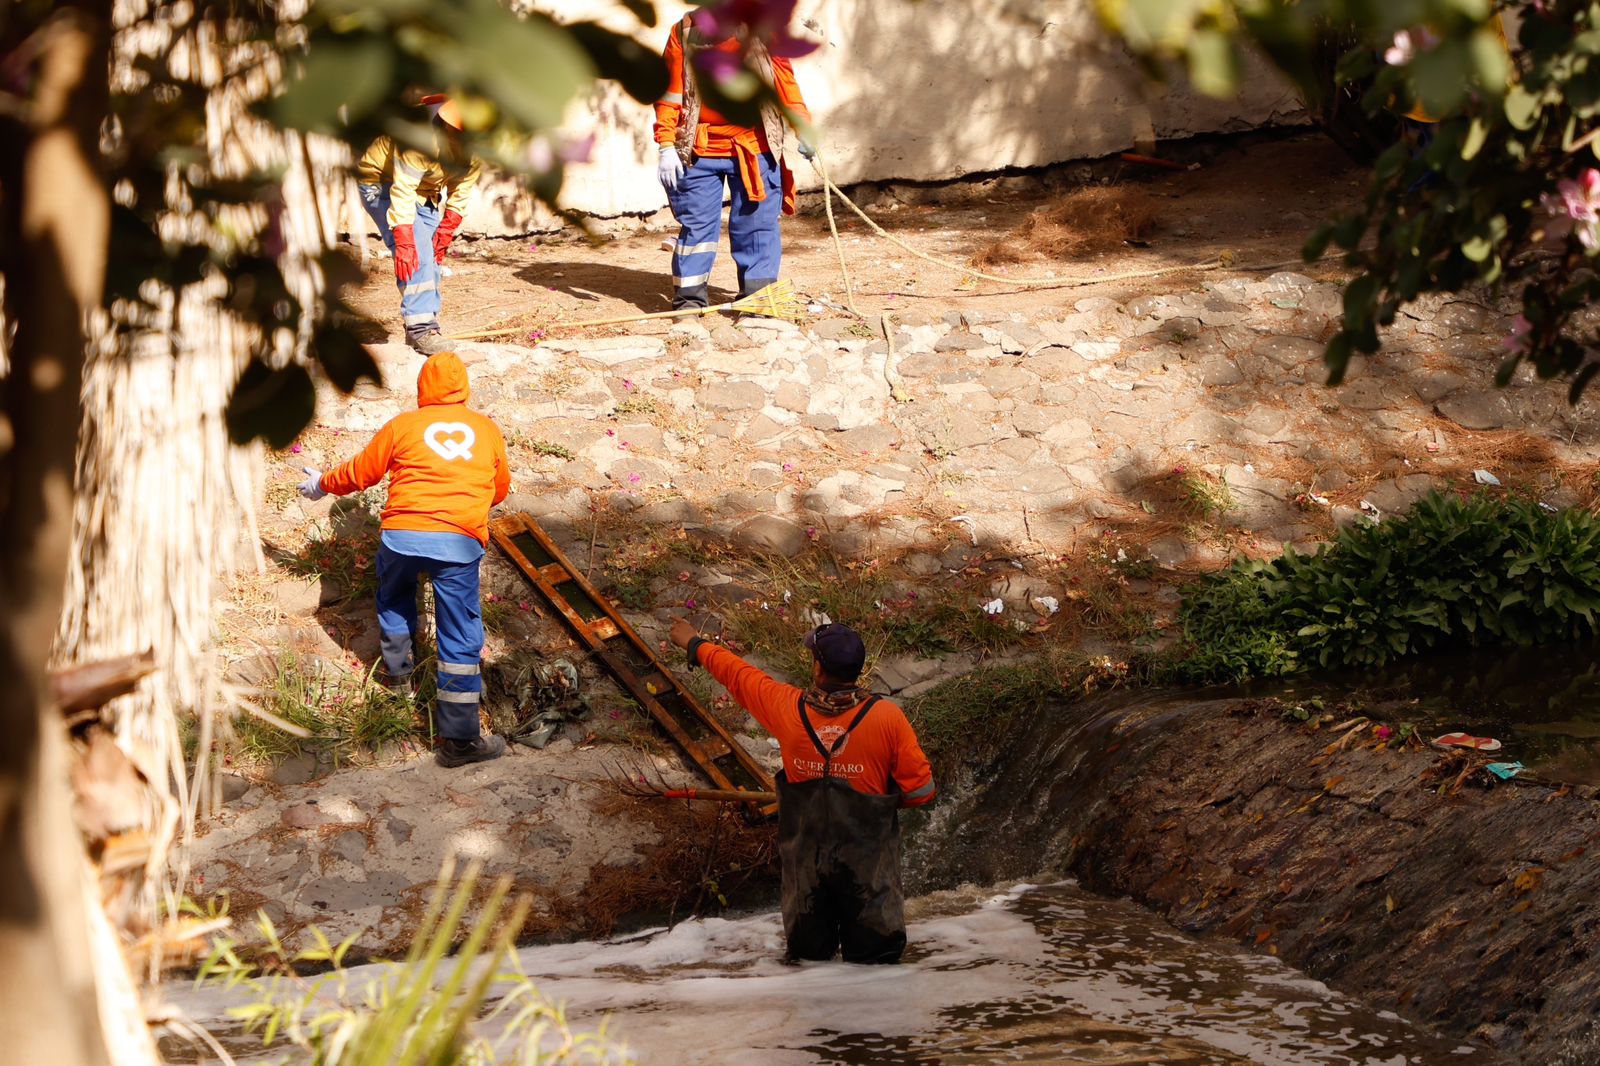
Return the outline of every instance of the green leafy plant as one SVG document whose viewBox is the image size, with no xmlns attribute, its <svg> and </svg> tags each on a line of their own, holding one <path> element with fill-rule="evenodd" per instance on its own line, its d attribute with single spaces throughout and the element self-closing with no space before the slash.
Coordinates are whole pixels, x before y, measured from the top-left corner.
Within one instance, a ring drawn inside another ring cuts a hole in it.
<svg viewBox="0 0 1600 1066">
<path fill-rule="evenodd" d="M 1596 202 L 1600 194 L 1600 138 L 1600 7 L 1587 0 L 1404 0 L 1230 0 L 1209 4 L 1130 0 L 1096 0 L 1102 15 L 1156 71 L 1163 60 L 1183 59 L 1199 88 L 1230 95 L 1240 82 L 1242 50 L 1250 43 L 1295 81 L 1341 143 L 1376 161 L 1366 199 L 1358 208 L 1316 230 L 1305 248 L 1308 261 L 1337 246 L 1358 275 L 1346 286 L 1343 321 L 1326 348 L 1330 382 L 1340 381 L 1353 354 L 1374 352 L 1401 307 L 1426 293 L 1448 293 L 1479 285 L 1519 288 L 1522 313 L 1510 331 L 1496 378 L 1503 384 L 1525 360 L 1543 377 L 1569 376 L 1574 401 L 1600 367 L 1585 356 L 1598 337 L 1583 313 L 1600 295 L 1600 278 L 1593 269 L 1600 247 Z M 1401 136 L 1401 116 L 1419 104 L 1440 120 Z M 1509 50 L 1501 46 L 1493 19 L 1518 26 Z"/>
<path fill-rule="evenodd" d="M 654 397 L 646 396 L 629 396 L 618 402 L 613 411 L 614 417 L 622 417 L 630 415 L 640 415 L 647 416 L 657 414 L 660 406 Z"/>
<path fill-rule="evenodd" d="M 1600 628 L 1600 518 L 1588 510 L 1551 511 L 1528 501 L 1432 494 L 1402 518 L 1348 527 L 1313 556 L 1288 551 L 1272 562 L 1238 559 L 1231 568 L 1190 588 L 1180 610 L 1186 653 L 1174 672 L 1186 680 L 1230 680 L 1286 674 L 1310 666 L 1380 666 L 1399 657 L 1451 644 L 1541 644 L 1595 634 Z"/>
<path fill-rule="evenodd" d="M 560 1007 L 546 1001 L 518 966 L 513 947 L 531 906 L 527 897 L 510 900 L 510 879 L 502 879 L 478 900 L 479 866 L 469 866 L 457 884 L 452 865 L 446 864 L 405 959 L 355 971 L 344 964 L 357 933 L 337 945 L 315 927 L 310 932 L 314 947 L 291 951 L 264 913 L 256 921 L 264 946 L 247 962 L 234 942 L 218 939 L 197 974 L 197 984 L 211 983 L 242 992 L 248 1001 L 228 1012 L 263 1048 L 288 1051 L 310 1066 L 455 1066 L 621 1064 L 634 1061 L 626 1049 L 599 1033 L 574 1032 Z M 314 977 L 299 977 L 295 968 L 310 965 L 327 967 Z"/>
<path fill-rule="evenodd" d="M 570 461 L 576 458 L 576 454 L 570 449 L 562 445 L 546 440 L 539 439 L 529 441 L 526 446 L 534 455 L 555 458 L 566 461 Z"/>
<path fill-rule="evenodd" d="M 322 672 L 307 666 L 293 651 L 285 650 L 276 658 L 274 676 L 261 688 L 260 705 L 270 718 L 242 711 L 235 720 L 235 730 L 243 754 L 250 759 L 269 762 L 310 750 L 329 750 L 336 754 L 363 750 L 419 733 L 416 712 L 411 702 L 371 682 L 370 678 L 353 677 L 342 670 Z M 274 719 L 294 727 L 297 732 L 288 732 L 273 723 Z"/>
</svg>

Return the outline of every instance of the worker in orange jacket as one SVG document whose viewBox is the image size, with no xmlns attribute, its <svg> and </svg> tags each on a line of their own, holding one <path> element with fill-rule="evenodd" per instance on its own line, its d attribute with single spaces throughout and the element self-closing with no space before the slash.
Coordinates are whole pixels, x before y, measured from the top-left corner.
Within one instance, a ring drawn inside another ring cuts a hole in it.
<svg viewBox="0 0 1600 1066">
<path fill-rule="evenodd" d="M 674 310 L 709 306 L 709 281 L 721 235 L 724 188 L 730 202 L 728 230 L 741 298 L 778 281 L 781 264 L 780 214 L 793 215 L 795 207 L 794 179 L 784 155 L 788 129 L 782 109 L 770 103 L 762 106 L 759 128 L 734 125 L 701 101 L 695 67 L 696 54 L 709 50 L 720 63 L 739 62 L 740 55 L 773 90 L 786 109 L 807 123 L 811 121 L 789 59 L 774 52 L 745 25 L 726 27 L 705 10 L 687 16 L 671 30 L 663 53 L 668 73 L 668 89 L 656 105 L 655 140 L 659 147 L 658 175 L 680 229 L 672 261 Z M 815 152 L 803 138 L 797 150 L 809 160 Z"/>
<path fill-rule="evenodd" d="M 416 602 L 419 576 L 427 572 L 433 584 L 437 635 L 437 677 L 434 719 L 440 740 L 437 761 L 448 768 L 496 758 L 506 750 L 504 738 L 480 734 L 481 656 L 484 639 L 480 594 L 480 565 L 488 538 L 488 512 L 506 497 L 510 487 L 509 464 L 503 436 L 493 421 L 468 407 L 470 387 L 465 367 L 457 354 L 446 352 L 429 356 L 418 375 L 418 409 L 401 414 L 382 426 L 362 453 L 324 475 L 309 466 L 298 491 L 309 500 L 356 492 L 389 478 L 388 501 L 382 515 L 377 598 L 383 664 L 392 688 L 409 694 L 418 621 Z"/>
<path fill-rule="evenodd" d="M 687 652 L 691 667 L 703 666 L 779 743 L 783 769 L 777 774 L 782 908 L 789 960 L 829 960 L 837 953 L 851 963 L 897 963 L 906 945 L 900 870 L 898 809 L 931 803 L 936 793 L 931 768 L 902 709 L 857 685 L 866 658 L 865 645 L 852 628 L 835 622 L 817 627 L 804 640 L 813 657 L 812 683 L 806 689 L 784 684 L 702 637 L 687 620 L 676 620 L 669 638 Z"/>
</svg>

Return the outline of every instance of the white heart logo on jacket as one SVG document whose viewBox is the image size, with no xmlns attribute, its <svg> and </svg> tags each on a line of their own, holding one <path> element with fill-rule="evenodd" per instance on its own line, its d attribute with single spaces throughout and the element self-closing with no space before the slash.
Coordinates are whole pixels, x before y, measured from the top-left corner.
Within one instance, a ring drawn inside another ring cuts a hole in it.
<svg viewBox="0 0 1600 1066">
<path fill-rule="evenodd" d="M 429 425 L 424 434 L 424 441 L 428 447 L 447 461 L 459 459 L 471 460 L 472 456 L 471 448 L 475 442 L 475 431 L 465 423 L 440 422 Z M 455 439 L 457 435 L 464 439 L 459 440 Z"/>
</svg>

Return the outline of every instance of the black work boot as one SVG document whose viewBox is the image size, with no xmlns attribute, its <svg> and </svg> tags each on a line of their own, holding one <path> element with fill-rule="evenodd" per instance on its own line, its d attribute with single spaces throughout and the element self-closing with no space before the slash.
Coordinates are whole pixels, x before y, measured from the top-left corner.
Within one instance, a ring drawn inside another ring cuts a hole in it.
<svg viewBox="0 0 1600 1066">
<path fill-rule="evenodd" d="M 477 737 L 471 741 L 443 739 L 436 755 L 437 764 L 447 768 L 453 768 L 473 763 L 490 761 L 503 755 L 506 749 L 505 739 L 497 735 Z"/>
</svg>

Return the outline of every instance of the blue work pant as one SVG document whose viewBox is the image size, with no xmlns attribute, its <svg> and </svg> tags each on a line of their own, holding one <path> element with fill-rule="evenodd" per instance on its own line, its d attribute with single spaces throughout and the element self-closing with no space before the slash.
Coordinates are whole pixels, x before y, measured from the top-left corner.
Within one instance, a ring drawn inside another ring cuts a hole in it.
<svg viewBox="0 0 1600 1066">
<path fill-rule="evenodd" d="M 380 546 L 378 561 L 378 587 L 376 597 L 384 667 L 394 681 L 408 680 L 415 664 L 413 648 L 418 624 L 416 601 L 419 575 L 427 573 L 432 580 L 437 637 L 437 694 L 434 718 L 438 734 L 445 739 L 471 741 L 480 736 L 479 709 L 482 688 L 480 666 L 484 638 L 480 594 L 480 559 L 469 563 L 454 563 L 397 553 L 386 546 Z"/>
<path fill-rule="evenodd" d="M 669 195 L 669 203 L 681 227 L 672 262 L 674 285 L 674 309 L 709 306 L 708 286 L 721 235 L 722 206 L 726 187 L 730 202 L 728 230 L 732 254 L 738 271 L 739 295 L 748 295 L 778 280 L 781 263 L 780 221 L 783 201 L 781 168 L 770 153 L 762 154 L 760 166 L 766 195 L 764 201 L 752 201 L 745 190 L 735 159 L 697 157 L 683 174 L 676 192 Z"/>
<path fill-rule="evenodd" d="M 438 328 L 442 299 L 439 271 L 434 259 L 433 239 L 441 217 L 438 207 L 426 202 L 419 202 L 412 228 L 420 266 L 408 281 L 402 282 L 395 278 L 401 296 L 402 318 L 407 333 L 424 332 Z M 381 239 L 392 254 L 395 248 L 393 234 L 387 218 L 391 203 L 389 186 L 363 183 L 359 188 L 364 208 L 377 225 Z"/>
</svg>

